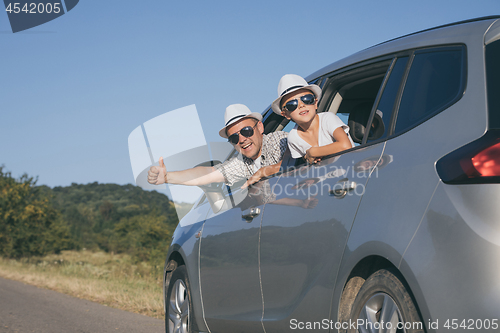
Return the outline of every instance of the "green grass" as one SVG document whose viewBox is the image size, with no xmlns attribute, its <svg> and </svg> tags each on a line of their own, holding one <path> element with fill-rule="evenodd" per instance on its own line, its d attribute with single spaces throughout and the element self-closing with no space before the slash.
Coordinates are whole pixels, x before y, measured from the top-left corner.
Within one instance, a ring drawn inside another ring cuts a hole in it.
<svg viewBox="0 0 500 333">
<path fill-rule="evenodd" d="M 117 308 L 157 318 L 164 318 L 163 309 L 162 268 L 152 267 L 146 263 L 133 263 L 128 255 L 86 251 L 64 251 L 60 254 L 41 257 L 35 257 L 17 260 L 0 258 L 0 276 L 6 278 L 23 282 L 43 288 L 49 289 Z"/>
</svg>

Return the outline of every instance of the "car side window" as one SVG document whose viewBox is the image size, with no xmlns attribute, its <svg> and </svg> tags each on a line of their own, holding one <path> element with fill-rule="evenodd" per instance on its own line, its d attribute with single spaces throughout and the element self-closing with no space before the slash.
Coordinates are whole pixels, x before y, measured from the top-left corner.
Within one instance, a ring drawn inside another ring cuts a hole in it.
<svg viewBox="0 0 500 333">
<path fill-rule="evenodd" d="M 381 87 L 385 81 L 388 69 L 392 63 L 392 59 L 388 59 L 383 61 L 356 68 L 330 77 L 324 89 L 324 94 L 328 96 L 328 104 L 325 111 L 335 113 L 345 124 L 349 126 L 349 133 L 356 147 L 363 143 L 363 139 L 367 130 L 367 125 L 374 105 L 378 99 L 380 93 Z"/>
<path fill-rule="evenodd" d="M 460 46 L 456 47 L 442 48 L 435 50 L 416 51 L 414 56 L 402 96 L 397 117 L 395 129 L 395 135 L 399 134 L 415 126 L 448 107 L 460 99 L 463 93 L 465 84 L 464 80 L 465 74 L 464 63 L 465 53 L 464 47 Z"/>
<path fill-rule="evenodd" d="M 396 101 L 402 78 L 405 72 L 408 60 L 408 55 L 397 59 L 392 69 L 389 77 L 385 86 L 371 124 L 368 133 L 367 142 L 372 142 L 387 137 L 390 130 L 391 119 L 395 102 Z"/>
</svg>

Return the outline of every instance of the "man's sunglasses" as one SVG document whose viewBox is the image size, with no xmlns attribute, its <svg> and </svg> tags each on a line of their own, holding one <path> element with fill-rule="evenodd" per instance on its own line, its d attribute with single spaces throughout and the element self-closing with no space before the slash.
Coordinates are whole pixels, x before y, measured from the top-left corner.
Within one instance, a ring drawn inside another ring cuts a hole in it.
<svg viewBox="0 0 500 333">
<path fill-rule="evenodd" d="M 243 136 L 248 138 L 254 135 L 254 128 L 256 127 L 258 123 L 256 123 L 253 127 L 251 126 L 247 126 L 241 129 L 240 131 L 233 134 L 228 137 L 228 142 L 229 142 L 234 145 L 238 144 L 239 140 L 239 134 L 243 135 Z"/>
<path fill-rule="evenodd" d="M 292 112 L 297 109 L 298 105 L 298 99 L 294 99 L 289 101 L 283 106 L 283 109 Z M 316 99 L 314 95 L 312 94 L 307 94 L 302 96 L 301 95 L 300 100 L 306 105 L 310 105 L 314 104 Z"/>
</svg>

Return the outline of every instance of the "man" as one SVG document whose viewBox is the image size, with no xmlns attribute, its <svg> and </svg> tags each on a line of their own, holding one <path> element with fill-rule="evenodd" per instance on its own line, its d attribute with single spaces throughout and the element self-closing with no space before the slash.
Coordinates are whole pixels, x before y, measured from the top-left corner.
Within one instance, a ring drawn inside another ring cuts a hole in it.
<svg viewBox="0 0 500 333">
<path fill-rule="evenodd" d="M 228 138 L 229 142 L 234 145 L 236 150 L 243 155 L 242 159 L 235 157 L 221 164 L 211 167 L 197 167 L 180 171 L 167 171 L 163 162 L 163 158 L 160 158 L 159 166 L 152 166 L 148 173 L 148 182 L 157 185 L 165 183 L 187 185 L 204 185 L 219 182 L 224 182 L 230 186 L 239 180 L 247 179 L 246 186 L 256 182 L 260 179 L 271 175 L 279 171 L 282 159 L 287 147 L 287 133 L 279 131 L 265 135 L 262 120 L 262 115 L 258 113 L 253 113 L 243 104 L 234 104 L 226 107 L 225 118 L 225 126 L 219 131 L 219 135 L 224 138 Z M 263 166 L 268 166 L 264 171 L 260 170 Z"/>
</svg>

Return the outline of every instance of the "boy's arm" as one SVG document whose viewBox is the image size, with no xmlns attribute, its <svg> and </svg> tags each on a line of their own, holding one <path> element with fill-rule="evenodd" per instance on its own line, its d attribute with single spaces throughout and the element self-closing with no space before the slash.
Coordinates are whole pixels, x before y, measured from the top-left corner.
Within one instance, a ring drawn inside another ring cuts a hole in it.
<svg viewBox="0 0 500 333">
<path fill-rule="evenodd" d="M 333 137 L 337 141 L 330 144 L 324 146 L 316 147 L 311 147 L 306 153 L 305 157 L 310 163 L 312 159 L 317 161 L 317 160 L 324 156 L 332 155 L 338 152 L 352 148 L 351 143 L 347 135 L 342 127 L 337 127 L 333 133 Z"/>
</svg>

